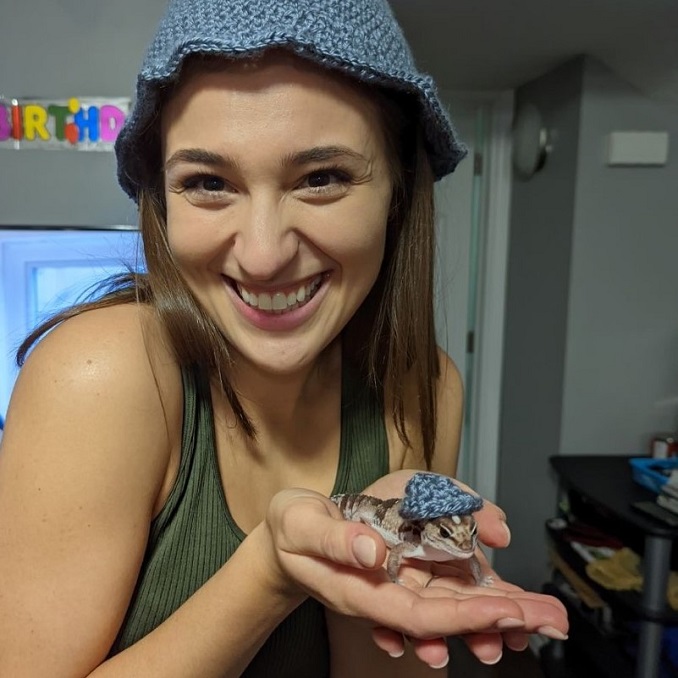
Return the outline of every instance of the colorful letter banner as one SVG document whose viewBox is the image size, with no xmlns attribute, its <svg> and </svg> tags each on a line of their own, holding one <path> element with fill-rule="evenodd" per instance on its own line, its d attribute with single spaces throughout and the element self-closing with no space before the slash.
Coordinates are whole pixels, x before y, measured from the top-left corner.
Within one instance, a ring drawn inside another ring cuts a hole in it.
<svg viewBox="0 0 678 678">
<path fill-rule="evenodd" d="M 122 98 L 107 99 L 103 98 L 72 98 L 65 100 L 9 99 L 0 97 L 0 149 L 22 150 L 27 149 L 73 149 L 87 151 L 111 151 L 130 109 L 130 99 Z"/>
</svg>

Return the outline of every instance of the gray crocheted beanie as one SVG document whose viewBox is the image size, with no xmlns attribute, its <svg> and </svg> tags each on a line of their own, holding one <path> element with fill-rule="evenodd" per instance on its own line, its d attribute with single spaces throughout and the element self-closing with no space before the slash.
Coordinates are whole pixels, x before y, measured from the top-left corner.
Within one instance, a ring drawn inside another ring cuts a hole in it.
<svg viewBox="0 0 678 678">
<path fill-rule="evenodd" d="M 147 54 L 138 78 L 135 106 L 116 142 L 119 181 L 126 193 L 136 200 L 143 181 L 147 150 L 146 132 L 157 113 L 160 88 L 177 79 L 183 60 L 190 54 L 220 55 L 233 58 L 252 55 L 271 47 L 282 47 L 327 68 L 339 70 L 365 83 L 409 93 L 417 100 L 426 137 L 427 148 L 436 180 L 451 172 L 466 153 L 439 99 L 432 78 L 417 71 L 411 52 L 386 0 L 171 0 Z"/>
</svg>

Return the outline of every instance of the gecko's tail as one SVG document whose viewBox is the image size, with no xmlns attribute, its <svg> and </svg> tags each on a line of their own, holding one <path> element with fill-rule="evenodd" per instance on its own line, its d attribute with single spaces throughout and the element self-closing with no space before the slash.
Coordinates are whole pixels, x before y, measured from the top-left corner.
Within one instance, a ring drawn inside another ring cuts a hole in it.
<svg viewBox="0 0 678 678">
<path fill-rule="evenodd" d="M 355 505 L 360 503 L 360 498 L 366 495 L 354 494 L 338 494 L 330 496 L 330 500 L 334 502 L 338 507 L 343 517 L 350 520 L 353 517 Z"/>
</svg>

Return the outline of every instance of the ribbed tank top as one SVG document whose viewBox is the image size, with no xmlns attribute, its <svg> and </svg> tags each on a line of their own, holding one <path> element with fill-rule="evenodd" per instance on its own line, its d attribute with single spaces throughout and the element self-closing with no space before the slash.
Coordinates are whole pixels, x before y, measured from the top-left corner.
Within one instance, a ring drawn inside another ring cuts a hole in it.
<svg viewBox="0 0 678 678">
<path fill-rule="evenodd" d="M 209 384 L 204 374 L 198 369 L 183 369 L 184 404 L 181 459 L 177 479 L 164 507 L 152 523 L 145 556 L 129 609 L 109 656 L 115 655 L 144 637 L 171 615 L 227 561 L 246 536 L 231 517 L 221 481 L 216 452 L 213 413 Z M 357 492 L 388 472 L 388 448 L 381 404 L 372 391 L 348 369 L 343 369 L 342 380 L 340 455 L 333 493 Z M 323 605 L 309 598 L 276 628 L 242 675 L 248 678 L 322 678 L 329 675 L 329 649 Z"/>
</svg>

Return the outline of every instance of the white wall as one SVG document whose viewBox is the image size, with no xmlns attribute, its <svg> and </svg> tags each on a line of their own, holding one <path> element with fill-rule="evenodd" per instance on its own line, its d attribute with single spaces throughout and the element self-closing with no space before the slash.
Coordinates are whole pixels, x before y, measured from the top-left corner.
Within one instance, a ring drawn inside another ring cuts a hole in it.
<svg viewBox="0 0 678 678">
<path fill-rule="evenodd" d="M 595 61 L 589 61 L 585 69 L 575 213 L 561 441 L 560 454 L 644 454 L 653 432 L 678 430 L 678 107 L 647 99 Z M 614 130 L 669 131 L 671 145 L 666 167 L 607 167 L 603 161 L 607 134 Z"/>
<path fill-rule="evenodd" d="M 678 427 L 678 286 L 674 281 L 678 248 L 678 107 L 649 100 L 593 59 L 579 58 L 517 90 L 517 102 L 528 101 L 540 107 L 554 136 L 554 150 L 543 171 L 527 182 L 514 181 L 507 295 L 507 312 L 498 501 L 508 513 L 515 540 L 509 550 L 498 554 L 497 565 L 506 576 L 533 589 L 541 585 L 547 570 L 543 521 L 555 511 L 556 485 L 547 458 L 556 454 L 643 454 L 651 433 Z M 656 168 L 610 168 L 604 164 L 606 135 L 614 130 L 668 130 L 673 144 L 667 166 Z"/>
</svg>

